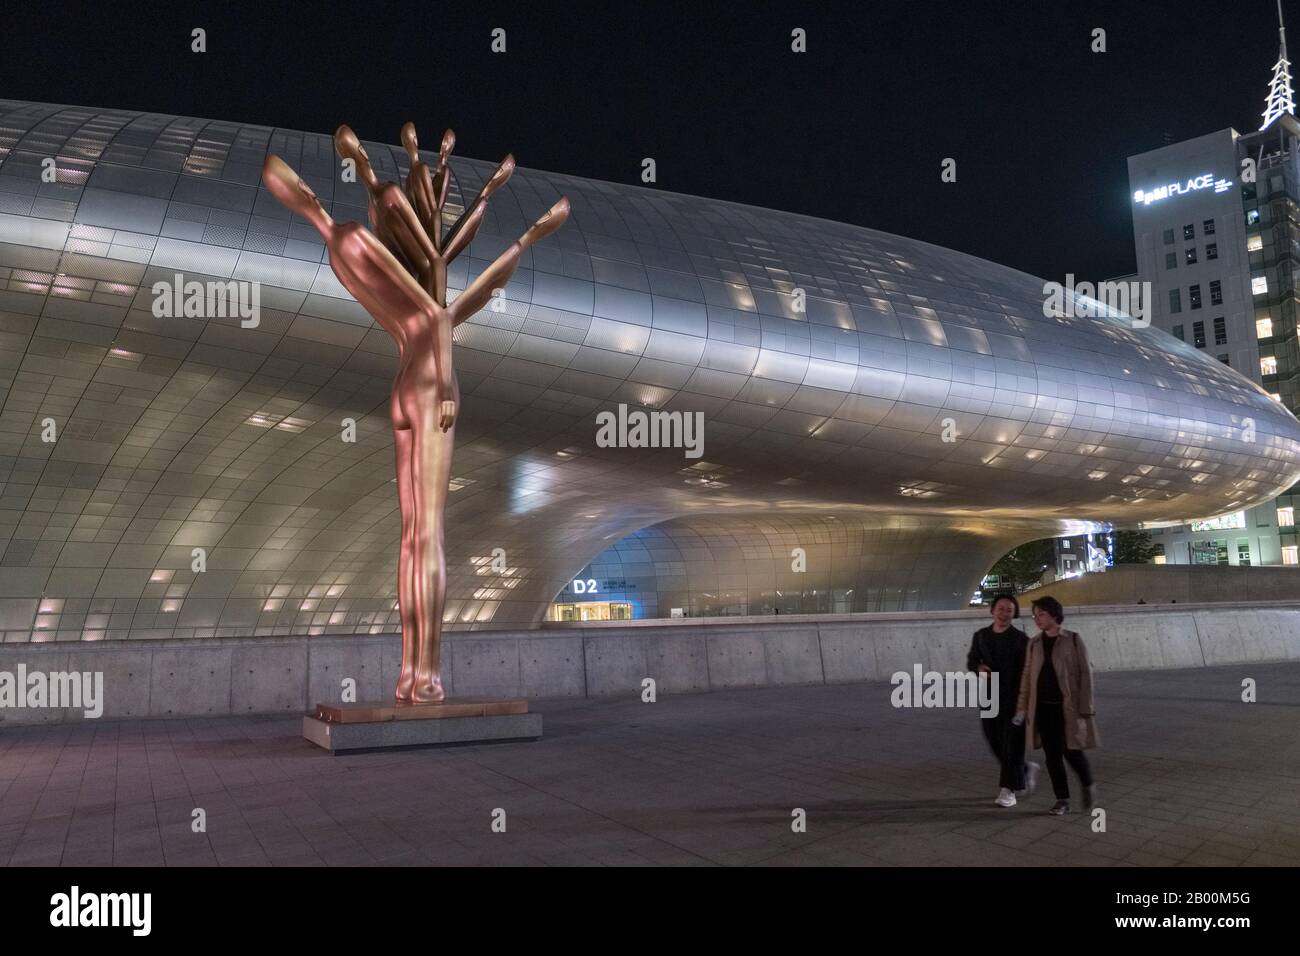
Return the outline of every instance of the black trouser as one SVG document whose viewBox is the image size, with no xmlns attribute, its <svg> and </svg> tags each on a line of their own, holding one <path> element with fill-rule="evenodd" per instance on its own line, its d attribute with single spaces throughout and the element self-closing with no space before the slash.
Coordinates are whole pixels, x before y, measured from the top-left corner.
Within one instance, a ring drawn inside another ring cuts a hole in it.
<svg viewBox="0 0 1300 956">
<path fill-rule="evenodd" d="M 979 718 L 985 736 L 1000 765 L 1000 787 L 1015 791 L 1025 789 L 1025 729 L 1023 725 L 1017 726 L 1011 722 L 1015 709 L 1015 700 L 1000 702 L 998 716 L 990 718 Z"/>
<path fill-rule="evenodd" d="M 1069 763 L 1084 787 L 1092 786 L 1093 778 L 1084 751 L 1067 749 L 1065 719 L 1062 702 L 1039 702 L 1036 709 L 1035 722 L 1045 755 L 1045 761 L 1057 800 L 1068 800 L 1070 795 L 1065 763 Z"/>
</svg>

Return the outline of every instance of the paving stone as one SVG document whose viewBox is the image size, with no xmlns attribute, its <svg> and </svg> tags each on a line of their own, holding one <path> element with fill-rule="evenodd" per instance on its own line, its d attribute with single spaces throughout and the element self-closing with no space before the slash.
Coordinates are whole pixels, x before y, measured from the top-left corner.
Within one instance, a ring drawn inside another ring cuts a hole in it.
<svg viewBox="0 0 1300 956">
<path fill-rule="evenodd" d="M 972 712 L 894 709 L 888 683 L 787 687 L 661 696 L 658 701 L 573 699 L 532 702 L 548 728 L 540 741 L 330 757 L 301 738 L 301 717 L 239 717 L 25 726 L 0 736 L 0 865 L 240 866 L 247 865 L 689 865 L 1034 866 L 1295 865 L 1300 862 L 1300 811 L 1292 797 L 1300 783 L 1300 740 L 1292 714 L 1300 703 L 1300 664 L 1252 665 L 1252 676 L 1269 680 L 1271 707 L 1234 703 L 1239 667 L 1102 674 L 1096 679 L 1099 719 L 1106 747 L 1090 754 L 1107 815 L 1107 833 L 1093 833 L 1086 813 L 1050 818 L 1051 790 L 1044 776 L 1038 792 L 1009 809 L 996 808 L 997 772 Z M 193 833 L 190 813 L 199 806 L 206 811 L 207 832 Z M 791 830 L 794 809 L 805 811 L 806 831 Z M 492 831 L 496 810 L 505 810 L 506 833 Z"/>
</svg>

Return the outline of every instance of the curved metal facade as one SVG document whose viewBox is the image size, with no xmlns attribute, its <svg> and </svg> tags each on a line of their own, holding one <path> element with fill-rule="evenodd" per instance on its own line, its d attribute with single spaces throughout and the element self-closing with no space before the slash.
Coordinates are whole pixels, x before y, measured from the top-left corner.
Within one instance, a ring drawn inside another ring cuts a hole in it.
<svg viewBox="0 0 1300 956">
<path fill-rule="evenodd" d="M 1008 550 L 1005 535 L 1014 529 L 988 527 L 978 520 L 918 515 L 829 514 L 825 515 L 767 513 L 746 515 L 714 514 L 671 520 L 633 533 L 599 554 L 557 597 L 557 603 L 589 601 L 627 603 L 636 617 L 670 617 L 677 608 L 684 617 L 901 611 L 931 603 L 951 608 L 964 606 L 973 589 L 972 572 L 979 576 Z M 582 581 L 583 593 L 574 593 L 575 581 Z M 595 591 L 586 591 L 589 582 L 595 582 Z"/>
<path fill-rule="evenodd" d="M 501 302 L 456 330 L 463 404 L 448 517 L 448 621 L 453 628 L 534 622 L 568 581 L 613 543 L 650 526 L 756 528 L 779 519 L 779 548 L 838 523 L 850 529 L 832 579 L 858 579 L 888 565 L 898 607 L 958 606 L 993 558 L 1012 544 L 1058 531 L 1215 515 L 1269 499 L 1300 477 L 1300 423 L 1253 384 L 1191 347 L 1123 318 L 1044 317 L 1042 281 L 973 257 L 869 229 L 648 189 L 522 170 L 495 196 L 482 230 L 450 279 L 457 289 L 563 193 L 572 199 L 572 221 L 527 257 Z M 314 230 L 289 216 L 258 183 L 268 150 L 299 169 L 337 220 L 365 219 L 363 187 L 342 182 L 329 136 L 179 117 L 0 100 L 0 628 L 6 641 L 394 631 L 397 516 L 386 400 L 396 358 L 390 341 L 336 282 Z M 238 319 L 155 318 L 150 287 L 175 275 L 260 282 L 261 324 L 242 329 Z M 595 414 L 618 406 L 704 413 L 704 457 L 687 459 L 680 449 L 597 448 Z M 458 159 L 452 198 L 473 197 L 494 164 Z M 366 144 L 381 179 L 405 175 L 401 148 Z M 191 571 L 192 548 L 207 549 L 207 571 Z M 357 441 L 340 440 L 342 419 L 357 421 Z M 58 442 L 41 441 L 44 419 L 58 423 Z M 55 159 L 56 182 L 41 181 L 45 158 Z M 806 313 L 793 310 L 794 289 L 806 292 Z M 957 440 L 943 441 L 944 419 L 953 419 Z"/>
</svg>

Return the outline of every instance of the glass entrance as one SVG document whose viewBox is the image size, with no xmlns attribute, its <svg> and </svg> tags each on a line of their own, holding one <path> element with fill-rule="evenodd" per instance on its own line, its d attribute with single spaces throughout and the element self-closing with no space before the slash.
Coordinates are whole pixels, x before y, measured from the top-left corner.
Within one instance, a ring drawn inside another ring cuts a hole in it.
<svg viewBox="0 0 1300 956">
<path fill-rule="evenodd" d="M 553 605 L 548 619 L 554 621 L 591 621 L 632 620 L 632 608 L 630 603 L 622 602 L 576 602 Z"/>
</svg>

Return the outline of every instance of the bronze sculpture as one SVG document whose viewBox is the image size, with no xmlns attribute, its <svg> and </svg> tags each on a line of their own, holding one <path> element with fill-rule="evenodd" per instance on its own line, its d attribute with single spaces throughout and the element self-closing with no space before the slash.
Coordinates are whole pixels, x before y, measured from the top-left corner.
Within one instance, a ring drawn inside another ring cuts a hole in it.
<svg viewBox="0 0 1300 956">
<path fill-rule="evenodd" d="M 447 266 L 470 244 L 483 220 L 488 198 L 510 178 L 516 164 L 509 154 L 449 230 L 444 231 L 444 211 L 451 173 L 447 162 L 456 140 L 451 130 L 444 132 L 435 169 L 420 160 L 415 127 L 409 122 L 402 128 L 402 140 L 411 162 L 405 191 L 395 183 L 380 183 L 358 138 L 346 125 L 335 131 L 335 146 L 342 157 L 352 160 L 369 194 L 369 215 L 373 233 L 358 223 L 337 224 L 327 214 L 308 185 L 279 157 L 269 154 L 263 168 L 263 182 L 283 205 L 310 221 L 326 241 L 331 267 L 341 283 L 398 344 L 399 363 L 390 398 L 401 522 L 398 574 L 398 597 L 402 635 L 402 661 L 396 691 L 398 702 L 430 703 L 444 700 L 440 663 L 440 642 L 446 584 L 444 517 L 460 397 L 453 365 L 453 328 L 477 313 L 514 273 L 524 250 L 560 227 L 570 214 L 567 196 L 562 198 L 447 305 Z"/>
</svg>

